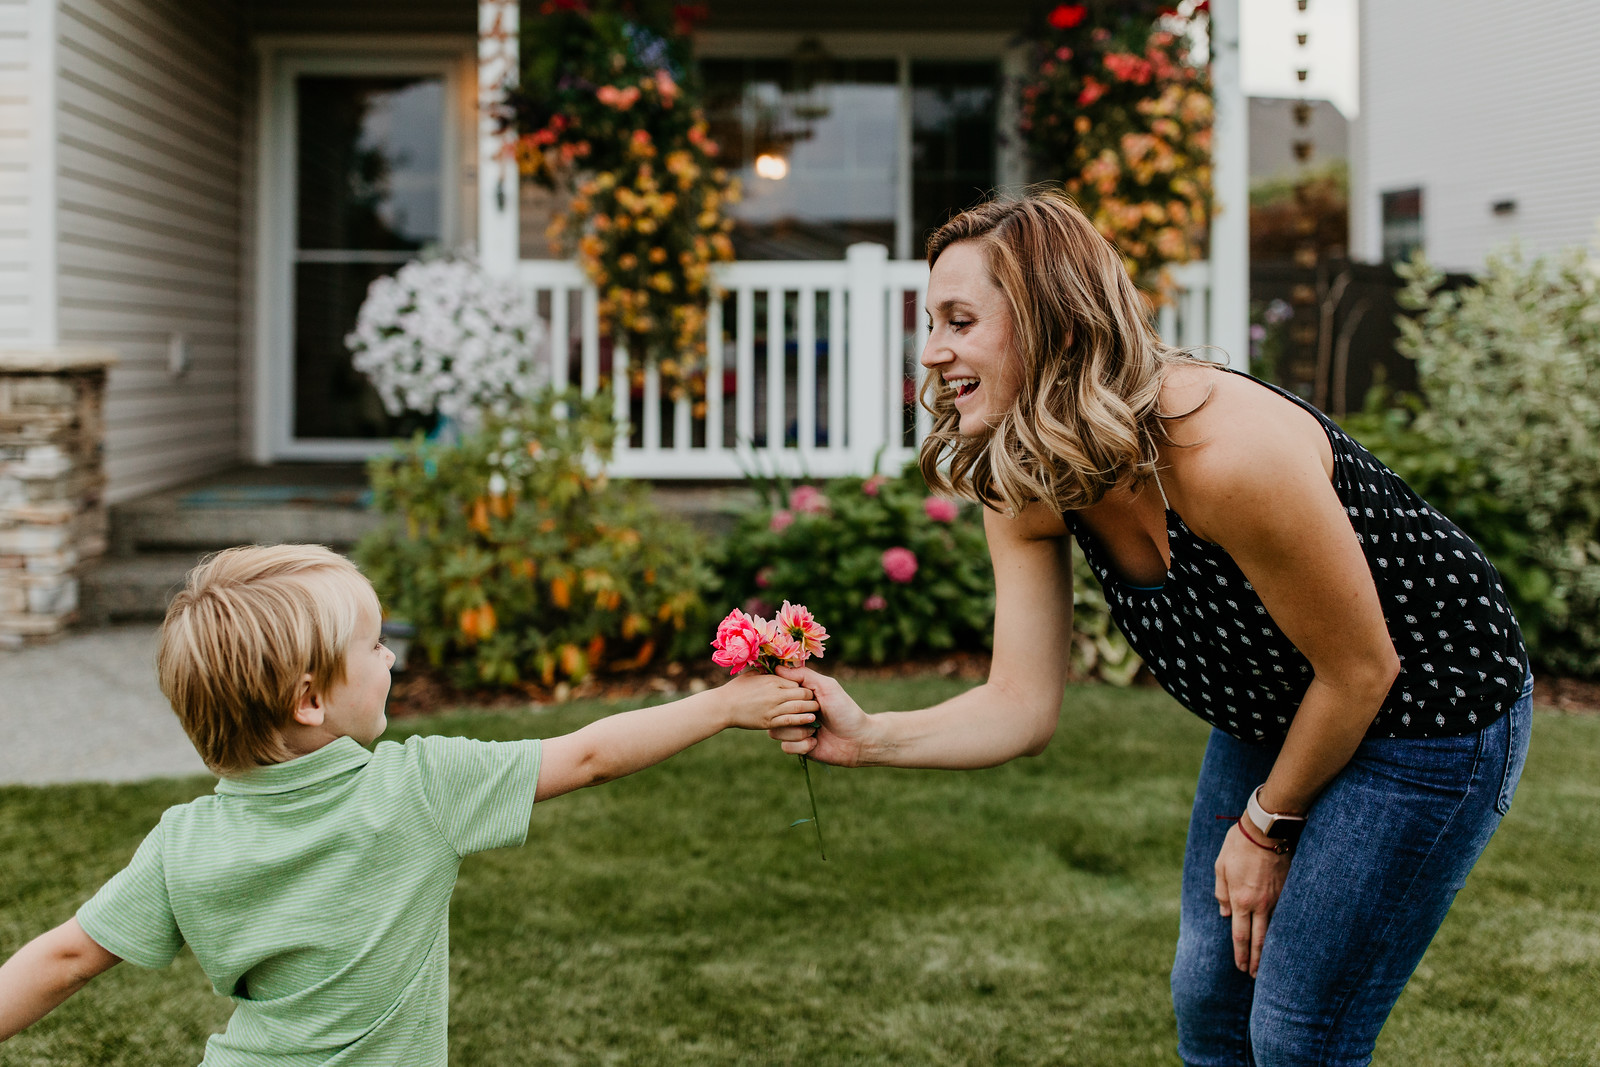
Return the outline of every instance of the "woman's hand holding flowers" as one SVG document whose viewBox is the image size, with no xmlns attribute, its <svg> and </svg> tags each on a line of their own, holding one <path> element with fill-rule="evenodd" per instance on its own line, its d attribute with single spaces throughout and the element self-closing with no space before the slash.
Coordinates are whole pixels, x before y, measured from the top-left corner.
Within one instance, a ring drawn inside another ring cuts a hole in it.
<svg viewBox="0 0 1600 1067">
<path fill-rule="evenodd" d="M 812 692 L 820 708 L 816 722 L 805 728 L 786 727 L 769 730 L 769 736 L 781 742 L 783 751 L 812 759 L 822 763 L 840 766 L 860 766 L 869 762 L 869 739 L 872 721 L 836 680 L 806 667 L 785 667 L 778 668 L 779 676 L 795 681 Z"/>
</svg>

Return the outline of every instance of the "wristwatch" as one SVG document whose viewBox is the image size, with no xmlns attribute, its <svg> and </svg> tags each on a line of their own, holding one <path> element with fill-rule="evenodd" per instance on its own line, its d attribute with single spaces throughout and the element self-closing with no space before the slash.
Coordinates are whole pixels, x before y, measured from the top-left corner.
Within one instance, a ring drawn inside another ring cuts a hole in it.
<svg viewBox="0 0 1600 1067">
<path fill-rule="evenodd" d="M 1278 814 L 1266 811 L 1259 802 L 1258 796 L 1261 785 L 1250 795 L 1247 806 L 1247 814 L 1252 824 L 1268 839 L 1281 842 L 1292 847 L 1297 841 L 1305 826 L 1306 820 L 1305 816 Z"/>
</svg>

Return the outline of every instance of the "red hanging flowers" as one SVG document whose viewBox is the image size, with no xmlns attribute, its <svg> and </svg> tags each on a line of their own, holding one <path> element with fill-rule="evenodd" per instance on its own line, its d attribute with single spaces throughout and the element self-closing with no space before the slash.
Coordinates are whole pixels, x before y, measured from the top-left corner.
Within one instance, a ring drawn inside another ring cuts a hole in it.
<svg viewBox="0 0 1600 1067">
<path fill-rule="evenodd" d="M 1080 4 L 1060 4 L 1049 13 L 1047 20 L 1052 27 L 1058 30 L 1067 30 L 1075 27 L 1084 21 L 1088 14 L 1087 6 Z"/>
</svg>

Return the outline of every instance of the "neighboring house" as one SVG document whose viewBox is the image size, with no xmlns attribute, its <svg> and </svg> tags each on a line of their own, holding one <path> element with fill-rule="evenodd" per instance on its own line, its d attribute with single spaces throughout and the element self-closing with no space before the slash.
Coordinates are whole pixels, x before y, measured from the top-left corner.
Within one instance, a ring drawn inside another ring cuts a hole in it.
<svg viewBox="0 0 1600 1067">
<path fill-rule="evenodd" d="M 511 57 L 492 31 L 515 18 L 517 5 L 499 0 L 10 0 L 0 11 L 0 347 L 39 349 L 100 345 L 118 352 L 106 403 L 108 499 L 119 502 L 241 463 L 362 458 L 403 430 L 351 368 L 342 341 L 369 282 L 427 247 L 479 247 L 485 264 L 533 287 L 570 357 L 557 367 L 592 389 L 600 371 L 591 293 L 571 263 L 546 261 L 538 198 L 521 194 L 480 128 L 477 99 Z M 783 179 L 744 178 L 750 194 L 739 210 L 741 260 L 726 271 L 725 343 L 711 346 L 737 390 L 709 405 L 719 424 L 661 402 L 646 385 L 644 403 L 617 393 L 618 411 L 640 423 L 618 471 L 654 477 L 738 474 L 733 445 L 755 439 L 816 475 L 860 468 L 883 445 L 902 455 L 918 432 L 902 394 L 915 380 L 924 269 L 914 255 L 928 229 L 988 191 L 1029 179 L 1014 145 L 1007 78 L 1020 72 L 1029 0 L 774 4 L 759 0 L 718 0 L 696 42 L 713 101 L 742 169 L 751 166 L 761 132 L 742 117 L 743 100 L 805 95 L 796 113 L 812 116 Z M 1167 326 L 1193 344 L 1208 338 L 1236 353 L 1244 348 L 1244 211 L 1224 212 L 1213 235 L 1213 268 L 1191 270 L 1187 301 L 1164 312 Z M 1245 142 L 1235 46 L 1219 47 L 1218 187 L 1243 199 Z M 1237 41 L 1235 2 L 1215 2 L 1216 41 Z M 783 75 L 820 51 L 828 60 L 820 86 Z M 845 248 L 865 240 L 884 246 L 879 254 Z"/>
<path fill-rule="evenodd" d="M 1517 240 L 1529 254 L 1594 243 L 1600 211 L 1600 73 L 1600 6 L 1589 0 L 1520 0 L 1516 5 L 1479 0 L 1445 4 L 1430 0 L 1362 0 L 1359 13 L 1361 106 L 1352 134 L 1351 246 L 1356 259 L 1394 259 L 1420 247 L 1435 264 L 1453 270 L 1478 271 L 1489 252 Z"/>
<path fill-rule="evenodd" d="M 1248 98 L 1249 120 L 1249 174 L 1252 185 L 1265 179 L 1290 178 L 1308 169 L 1321 170 L 1332 164 L 1348 160 L 1350 123 L 1334 104 L 1326 100 L 1252 96 Z M 1297 111 L 1303 108 L 1308 118 L 1304 125 L 1298 121 Z"/>
</svg>

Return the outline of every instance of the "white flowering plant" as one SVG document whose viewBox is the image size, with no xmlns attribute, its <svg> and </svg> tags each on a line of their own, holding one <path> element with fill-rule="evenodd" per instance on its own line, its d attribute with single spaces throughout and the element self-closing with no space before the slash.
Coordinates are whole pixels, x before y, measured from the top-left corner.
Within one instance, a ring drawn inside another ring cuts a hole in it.
<svg viewBox="0 0 1600 1067">
<path fill-rule="evenodd" d="M 438 415 L 470 425 L 486 411 L 504 415 L 514 402 L 530 399 L 548 381 L 547 330 L 527 295 L 508 282 L 490 276 L 468 257 L 413 260 L 393 275 L 374 280 L 359 311 L 355 328 L 345 339 L 354 367 L 370 379 L 391 416 L 406 411 Z"/>
</svg>

